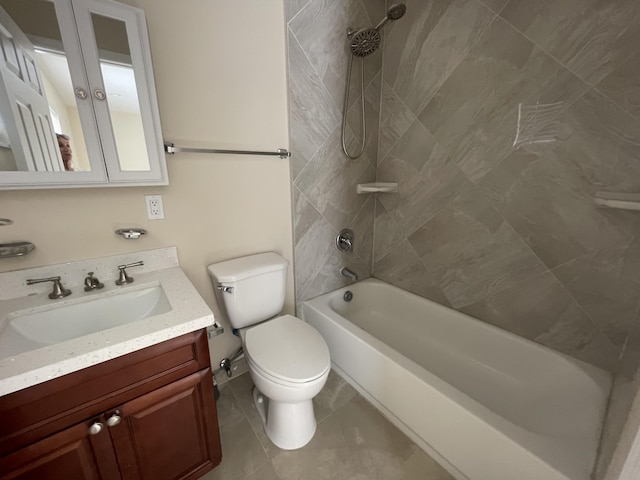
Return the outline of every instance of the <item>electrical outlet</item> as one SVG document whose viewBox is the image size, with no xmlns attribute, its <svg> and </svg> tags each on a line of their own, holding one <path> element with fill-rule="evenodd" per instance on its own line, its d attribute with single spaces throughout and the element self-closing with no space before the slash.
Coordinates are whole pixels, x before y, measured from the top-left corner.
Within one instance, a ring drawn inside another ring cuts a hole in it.
<svg viewBox="0 0 640 480">
<path fill-rule="evenodd" d="M 148 220 L 160 219 L 164 219 L 164 211 L 163 206 L 162 199 L 161 195 L 146 195 L 145 200 Z"/>
</svg>

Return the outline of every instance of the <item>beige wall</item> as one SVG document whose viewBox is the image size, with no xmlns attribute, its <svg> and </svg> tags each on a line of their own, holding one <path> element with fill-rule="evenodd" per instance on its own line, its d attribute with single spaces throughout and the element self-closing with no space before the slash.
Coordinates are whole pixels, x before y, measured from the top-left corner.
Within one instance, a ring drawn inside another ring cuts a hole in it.
<svg viewBox="0 0 640 480">
<path fill-rule="evenodd" d="M 0 241 L 31 240 L 38 248 L 27 257 L 1 260 L 0 271 L 172 245 L 177 245 L 182 268 L 220 319 L 206 270 L 207 264 L 237 256 L 269 250 L 277 251 L 292 262 L 291 187 L 288 161 L 269 157 L 221 156 L 178 154 L 168 158 L 170 185 L 166 187 L 106 188 L 0 192 L 0 216 L 14 219 L 14 225 L 0 228 Z M 215 147 L 274 149 L 288 147 L 284 18 L 282 0 L 240 0 L 229 4 L 220 0 L 175 2 L 167 0 L 131 0 L 127 2 L 145 10 L 149 29 L 164 138 L 185 145 L 197 144 Z M 166 220 L 147 221 L 143 199 L 146 194 L 163 195 Z M 225 334 L 211 342 L 215 362 L 232 352 L 240 343 L 225 327 Z M 138 226 L 148 229 L 149 234 L 138 241 L 128 241 L 114 235 L 114 229 L 124 226 Z M 293 311 L 292 267 L 285 309 Z"/>
</svg>

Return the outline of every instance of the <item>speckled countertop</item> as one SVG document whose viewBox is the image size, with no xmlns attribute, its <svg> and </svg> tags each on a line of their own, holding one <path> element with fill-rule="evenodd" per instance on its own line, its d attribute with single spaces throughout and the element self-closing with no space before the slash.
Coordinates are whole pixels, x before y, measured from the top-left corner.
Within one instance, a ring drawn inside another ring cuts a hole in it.
<svg viewBox="0 0 640 480">
<path fill-rule="evenodd" d="M 179 266 L 175 247 L 152 250 L 8 272 L 0 273 L 0 285 L 4 286 L 0 303 L 0 396 L 8 394 L 179 336 L 212 325 L 214 321 L 213 314 Z M 172 306 L 169 312 L 55 344 L 44 346 L 21 353 L 12 352 L 9 345 L 3 344 L 2 337 L 15 312 L 24 314 L 40 310 L 48 306 L 61 306 L 90 301 L 92 297 L 116 295 L 121 292 L 146 288 L 160 284 Z M 51 289 L 51 283 L 26 286 L 26 278 L 41 278 L 61 275 L 64 286 L 71 289 L 74 294 L 59 300 L 51 300 L 46 296 Z M 145 266 L 132 268 L 128 271 L 135 279 L 133 283 L 125 286 L 115 286 L 117 265 L 132 263 L 143 259 Z M 92 271 L 106 285 L 103 289 L 84 293 L 82 282 L 88 271 Z"/>
</svg>

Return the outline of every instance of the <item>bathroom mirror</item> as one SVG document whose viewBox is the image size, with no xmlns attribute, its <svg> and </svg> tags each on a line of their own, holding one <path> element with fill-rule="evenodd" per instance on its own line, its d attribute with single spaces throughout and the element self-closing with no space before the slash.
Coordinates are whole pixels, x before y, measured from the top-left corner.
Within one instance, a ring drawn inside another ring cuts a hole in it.
<svg viewBox="0 0 640 480">
<path fill-rule="evenodd" d="M 166 169 L 147 35 L 142 11 L 113 1 L 99 0 L 0 0 L 0 188 L 47 188 L 58 187 L 167 184 Z"/>
<path fill-rule="evenodd" d="M 145 146 L 143 125 L 131 56 L 127 39 L 126 26 L 122 21 L 91 12 L 91 17 L 100 59 L 100 66 L 106 94 L 109 101 L 109 114 L 113 127 L 120 168 L 124 171 L 146 171 L 150 169 L 147 150 Z"/>
</svg>

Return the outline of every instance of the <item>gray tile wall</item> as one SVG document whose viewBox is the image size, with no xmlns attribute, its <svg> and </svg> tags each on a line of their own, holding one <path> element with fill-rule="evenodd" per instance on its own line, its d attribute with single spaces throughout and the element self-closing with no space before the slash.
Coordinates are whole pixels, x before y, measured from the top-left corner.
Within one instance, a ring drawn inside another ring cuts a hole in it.
<svg viewBox="0 0 640 480">
<path fill-rule="evenodd" d="M 595 478 L 602 478 L 625 421 L 638 382 L 630 381 L 637 369 L 640 345 L 637 326 L 640 285 L 639 213 L 597 209 L 592 201 L 595 191 L 640 192 L 640 21 L 640 4 L 634 0 L 484 0 L 407 0 L 408 13 L 385 37 L 377 181 L 399 181 L 399 195 L 379 195 L 375 211 L 373 269 L 374 276 L 585 361 L 617 373 Z M 512 148 L 516 129 L 518 104 L 550 103 L 564 101 L 562 141 L 534 154 Z"/>
<path fill-rule="evenodd" d="M 493 324 L 614 372 L 625 349 L 638 350 L 629 340 L 636 317 L 640 287 L 638 244 L 638 214 L 595 208 L 592 198 L 597 190 L 640 192 L 640 91 L 637 46 L 640 42 L 640 4 L 632 0 L 598 2 L 589 0 L 535 1 L 407 0 L 408 15 L 394 25 L 385 38 L 377 181 L 399 181 L 399 195 L 379 195 L 375 220 L 373 275 Z M 518 104 L 561 102 L 566 102 L 561 118 L 564 138 L 545 151 L 534 154 L 512 148 L 516 129 Z"/>
<path fill-rule="evenodd" d="M 340 151 L 340 123 L 348 56 L 346 28 L 373 25 L 384 15 L 384 0 L 285 0 L 288 27 L 289 79 L 293 164 L 296 298 L 299 302 L 346 284 L 337 271 L 347 265 L 364 278 L 371 275 L 618 374 L 598 470 L 601 477 L 618 438 L 635 388 L 627 388 L 640 360 L 640 337 L 637 323 L 640 293 L 640 213 L 597 209 L 592 201 L 595 191 L 640 192 L 640 32 L 640 3 L 633 0 L 407 0 L 407 15 L 384 28 L 384 51 L 366 59 L 365 68 L 369 137 L 364 157 L 350 162 Z M 562 140 L 535 154 L 513 149 L 518 104 L 550 103 L 564 101 Z M 375 180 L 400 183 L 399 195 L 356 196 L 354 185 Z M 333 246 L 335 234 L 344 226 L 356 230 L 356 254 L 341 255 Z M 357 95 L 350 95 L 349 140 L 354 147 L 359 130 Z"/>
<path fill-rule="evenodd" d="M 382 49 L 367 58 L 364 64 L 367 123 L 367 142 L 364 155 L 358 160 L 349 160 L 341 151 L 341 121 L 349 55 L 346 33 L 349 27 L 360 28 L 372 26 L 384 16 L 384 0 L 285 0 L 287 20 L 290 110 L 294 204 L 294 233 L 296 298 L 299 302 L 332 290 L 349 282 L 338 274 L 340 268 L 346 266 L 355 271 L 362 279 L 371 275 L 375 199 L 371 195 L 356 195 L 356 184 L 374 182 L 376 174 L 382 59 Z M 361 124 L 359 116 L 359 90 L 361 62 L 357 58 L 353 66 L 347 138 L 351 152 L 359 146 Z M 352 228 L 355 234 L 355 251 L 351 254 L 340 253 L 335 246 L 335 237 L 342 228 Z"/>
</svg>

